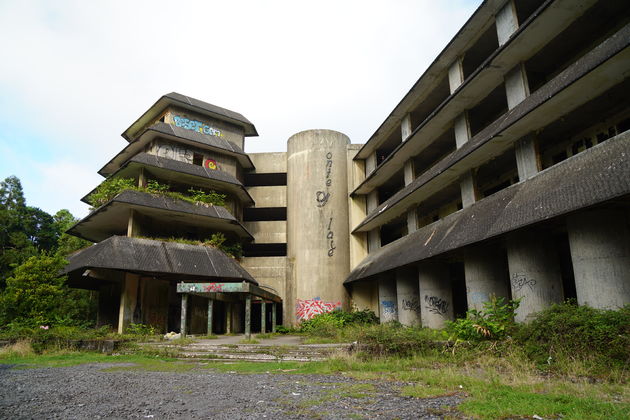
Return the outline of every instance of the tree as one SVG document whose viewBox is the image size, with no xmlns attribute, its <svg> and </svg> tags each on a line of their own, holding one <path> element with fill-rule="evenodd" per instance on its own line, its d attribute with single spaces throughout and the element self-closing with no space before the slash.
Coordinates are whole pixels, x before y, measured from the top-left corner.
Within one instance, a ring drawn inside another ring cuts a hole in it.
<svg viewBox="0 0 630 420">
<path fill-rule="evenodd" d="M 67 209 L 61 209 L 53 217 L 55 222 L 55 226 L 59 235 L 56 252 L 60 255 L 65 257 L 78 250 L 91 245 L 91 242 L 85 240 L 65 233 L 68 229 L 78 221 Z"/>
</svg>

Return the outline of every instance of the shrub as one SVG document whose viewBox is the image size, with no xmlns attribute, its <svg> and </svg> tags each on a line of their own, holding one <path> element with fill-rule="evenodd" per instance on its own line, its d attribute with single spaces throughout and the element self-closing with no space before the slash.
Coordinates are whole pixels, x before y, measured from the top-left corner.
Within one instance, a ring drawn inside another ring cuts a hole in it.
<svg viewBox="0 0 630 420">
<path fill-rule="evenodd" d="M 218 193 L 214 191 L 207 192 L 207 193 L 201 190 L 197 190 L 191 187 L 188 191 L 190 197 L 193 201 L 198 202 L 220 206 L 224 206 L 225 204 L 226 195 Z"/>
<path fill-rule="evenodd" d="M 92 194 L 88 196 L 87 200 L 91 205 L 93 209 L 97 208 L 106 203 L 122 191 L 137 189 L 136 182 L 133 178 L 110 178 L 101 183 Z"/>
<path fill-rule="evenodd" d="M 515 336 L 515 340 L 523 346 L 524 350 L 529 357 L 539 364 L 549 364 L 551 360 L 564 359 L 589 359 L 593 360 L 602 367 L 615 365 L 622 366 L 630 362 L 630 304 L 616 311 L 594 309 L 587 306 L 578 306 L 571 302 L 556 304 L 538 314 L 535 320 L 530 323 L 521 326 Z"/>
<path fill-rule="evenodd" d="M 465 318 L 458 319 L 447 323 L 446 329 L 452 336 L 458 340 L 472 341 L 491 340 L 499 340 L 504 338 L 513 331 L 515 327 L 514 318 L 514 312 L 519 305 L 519 300 L 506 302 L 502 297 L 492 297 L 489 302 L 484 302 L 484 309 L 480 311 L 472 309 L 468 311 Z"/>
<path fill-rule="evenodd" d="M 351 332 L 355 336 L 361 350 L 369 354 L 378 356 L 385 355 L 395 355 L 405 357 L 435 349 L 441 349 L 447 337 L 443 331 L 419 327 L 404 327 L 400 323 L 393 321 L 385 324 L 367 325 L 353 328 Z"/>
<path fill-rule="evenodd" d="M 346 326 L 360 324 L 373 324 L 378 323 L 378 318 L 372 311 L 368 310 L 349 312 L 336 310 L 330 312 L 319 314 L 308 320 L 305 320 L 300 323 L 298 331 L 308 333 L 322 337 L 332 337 L 337 335 L 339 329 Z"/>
<path fill-rule="evenodd" d="M 125 333 L 127 334 L 141 336 L 145 337 L 146 336 L 153 335 L 157 334 L 155 328 L 152 326 L 139 323 L 132 323 L 126 328 Z"/>
</svg>

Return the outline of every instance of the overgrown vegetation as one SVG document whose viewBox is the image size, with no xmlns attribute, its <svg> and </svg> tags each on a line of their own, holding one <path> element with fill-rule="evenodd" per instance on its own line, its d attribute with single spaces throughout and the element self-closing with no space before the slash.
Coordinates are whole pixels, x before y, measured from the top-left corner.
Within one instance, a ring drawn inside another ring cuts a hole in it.
<svg viewBox="0 0 630 420">
<path fill-rule="evenodd" d="M 504 298 L 500 297 L 492 297 L 490 301 L 484 303 L 482 312 L 474 309 L 468 311 L 465 318 L 461 318 L 447 323 L 447 331 L 451 333 L 454 339 L 467 341 L 496 340 L 500 340 L 513 333 L 517 327 L 514 321 L 514 312 L 520 304 L 520 300 L 506 302 Z"/>
<path fill-rule="evenodd" d="M 228 244 L 226 244 L 227 239 L 223 233 L 218 232 L 211 235 L 209 239 L 203 241 L 186 239 L 187 238 L 177 238 L 171 237 L 169 238 L 141 237 L 147 239 L 186 244 L 193 245 L 201 245 L 216 248 L 237 259 L 242 257 L 242 246 L 239 242 Z"/>
<path fill-rule="evenodd" d="M 136 181 L 132 178 L 110 178 L 100 184 L 94 192 L 89 195 L 87 199 L 93 210 L 103 205 L 122 192 L 127 190 L 140 191 L 186 201 L 195 204 L 203 204 L 221 206 L 225 206 L 226 195 L 211 190 L 207 192 L 199 189 L 189 188 L 187 194 L 171 191 L 169 184 L 162 184 L 155 180 L 149 180 L 145 187 L 138 186 Z"/>
</svg>

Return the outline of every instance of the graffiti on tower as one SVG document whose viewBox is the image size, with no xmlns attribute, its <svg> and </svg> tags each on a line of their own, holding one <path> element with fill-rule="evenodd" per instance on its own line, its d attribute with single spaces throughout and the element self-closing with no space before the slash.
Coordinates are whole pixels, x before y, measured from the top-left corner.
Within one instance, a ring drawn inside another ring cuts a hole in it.
<svg viewBox="0 0 630 420">
<path fill-rule="evenodd" d="M 296 317 L 298 321 L 308 320 L 319 314 L 330 312 L 339 308 L 341 308 L 341 302 L 326 302 L 322 301 L 319 297 L 315 297 L 317 298 L 307 300 L 297 299 L 296 308 Z"/>
</svg>

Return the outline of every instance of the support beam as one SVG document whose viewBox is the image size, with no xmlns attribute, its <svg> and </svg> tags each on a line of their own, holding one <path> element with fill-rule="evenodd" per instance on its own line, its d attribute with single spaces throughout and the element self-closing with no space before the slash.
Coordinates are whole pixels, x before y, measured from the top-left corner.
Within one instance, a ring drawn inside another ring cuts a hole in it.
<svg viewBox="0 0 630 420">
<path fill-rule="evenodd" d="M 266 333 L 266 304 L 264 300 L 262 301 L 261 302 L 261 333 Z"/>
<path fill-rule="evenodd" d="M 180 330 L 181 338 L 185 338 L 186 337 L 187 329 L 187 323 L 186 325 L 187 317 L 188 299 L 188 295 L 186 294 L 182 294 L 181 299 L 181 305 L 180 326 Z"/>
<path fill-rule="evenodd" d="M 381 245 L 380 228 L 376 228 L 368 232 L 368 253 L 373 252 L 381 247 Z"/>
<path fill-rule="evenodd" d="M 396 270 L 396 290 L 398 313 L 398 319 L 400 323 L 406 326 L 417 326 L 421 324 L 421 311 L 418 284 L 418 275 L 416 267 L 404 267 Z"/>
<path fill-rule="evenodd" d="M 519 181 L 524 181 L 534 176 L 542 169 L 542 165 L 538 148 L 538 142 L 536 137 L 532 134 L 524 137 L 516 141 L 515 146 L 515 150 Z"/>
<path fill-rule="evenodd" d="M 276 331 L 276 313 L 277 305 L 274 301 L 272 304 L 272 320 L 271 318 L 272 326 L 272 333 L 275 333 Z"/>
<path fill-rule="evenodd" d="M 448 265 L 439 261 L 433 262 L 425 262 L 418 266 L 419 293 L 422 307 L 421 312 L 421 321 L 423 327 L 438 329 L 445 327 L 447 321 L 454 320 L 453 299 L 452 287 Z"/>
<path fill-rule="evenodd" d="M 136 312 L 138 301 L 139 276 L 129 273 L 125 273 L 121 289 L 119 308 L 118 325 L 118 333 L 123 334 L 130 323 L 141 321 L 138 319 L 134 319 L 134 313 Z"/>
<path fill-rule="evenodd" d="M 498 41 L 500 46 L 506 43 L 513 33 L 517 30 L 519 26 L 514 1 L 509 0 L 502 9 L 500 9 L 496 16 L 496 26 Z"/>
<path fill-rule="evenodd" d="M 461 148 L 465 143 L 469 141 L 472 136 L 471 131 L 469 120 L 468 113 L 469 112 L 465 111 L 456 118 L 454 122 L 454 134 L 456 142 L 456 148 Z"/>
<path fill-rule="evenodd" d="M 524 64 L 520 63 L 506 74 L 504 79 L 507 98 L 508 109 L 512 109 L 528 97 L 530 93 L 528 81 Z"/>
<path fill-rule="evenodd" d="M 380 323 L 384 323 L 398 320 L 398 309 L 396 293 L 396 282 L 393 273 L 384 273 L 379 276 L 378 284 L 379 300 Z"/>
<path fill-rule="evenodd" d="M 510 275 L 512 299 L 521 299 L 520 306 L 516 311 L 515 321 L 520 322 L 529 322 L 534 318 L 535 314 L 555 303 L 561 303 L 564 297 L 560 267 L 557 252 L 553 245 L 553 241 L 543 232 L 530 230 L 525 232 L 512 234 L 507 241 L 509 271 Z"/>
<path fill-rule="evenodd" d="M 401 134 L 402 140 L 403 142 L 407 140 L 407 139 L 411 134 L 413 130 L 412 129 L 411 117 L 410 114 L 406 114 L 404 118 L 402 119 L 401 124 Z"/>
<path fill-rule="evenodd" d="M 225 328 L 226 334 L 231 334 L 233 329 L 232 326 L 232 316 L 233 304 L 230 302 L 225 302 L 226 313 L 225 320 Z"/>
<path fill-rule="evenodd" d="M 570 246 L 578 303 L 600 309 L 617 309 L 630 303 L 630 232 L 628 221 L 627 210 L 603 209 L 592 211 L 585 211 L 570 216 L 567 221 Z"/>
<path fill-rule="evenodd" d="M 461 178 L 460 183 L 460 188 L 462 204 L 462 208 L 466 208 L 473 204 L 478 200 L 479 196 L 477 187 L 476 182 L 476 178 L 472 170 L 466 173 L 466 175 Z"/>
<path fill-rule="evenodd" d="M 450 66 L 448 72 L 448 76 L 450 92 L 452 95 L 458 87 L 463 83 L 464 79 L 463 65 L 463 61 L 462 57 L 458 57 Z"/>
<path fill-rule="evenodd" d="M 138 214 L 136 210 L 130 208 L 129 213 L 127 231 L 127 236 L 130 237 L 135 237 L 139 236 L 140 232 L 138 224 Z"/>
<path fill-rule="evenodd" d="M 482 310 L 484 303 L 490 301 L 492 296 L 505 298 L 506 302 L 509 297 L 509 283 L 508 274 L 505 268 L 505 255 L 497 249 L 490 247 L 471 247 L 466 250 L 464 265 L 465 269 L 466 295 L 469 309 Z"/>
<path fill-rule="evenodd" d="M 377 159 L 376 152 L 373 152 L 373 153 L 369 155 L 365 161 L 365 175 L 366 177 L 372 172 L 376 169 L 377 163 Z"/>
<path fill-rule="evenodd" d="M 251 339 L 251 306 L 252 298 L 250 294 L 245 295 L 245 336 L 247 340 Z"/>
<path fill-rule="evenodd" d="M 418 228 L 418 217 L 416 208 L 413 208 L 407 211 L 407 224 L 408 234 L 415 232 Z"/>
<path fill-rule="evenodd" d="M 208 307 L 207 311 L 208 315 L 207 318 L 207 334 L 208 336 L 212 335 L 213 317 L 213 299 L 208 299 Z"/>
</svg>

